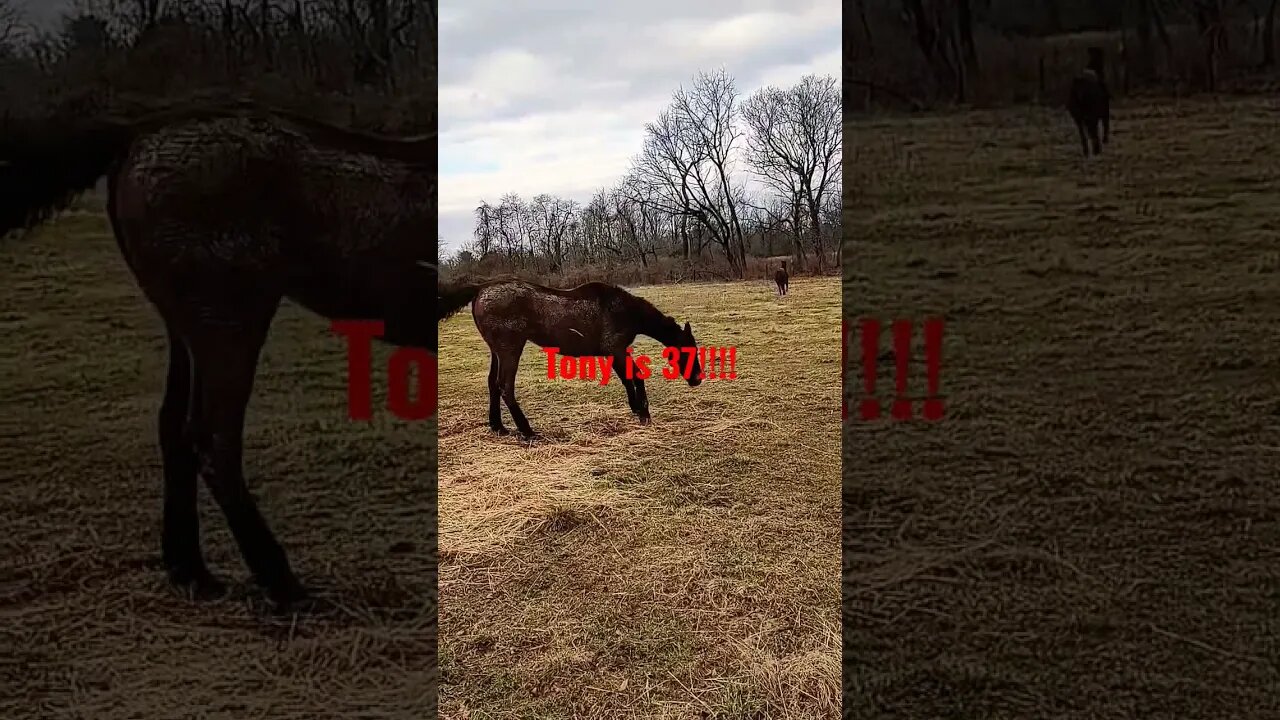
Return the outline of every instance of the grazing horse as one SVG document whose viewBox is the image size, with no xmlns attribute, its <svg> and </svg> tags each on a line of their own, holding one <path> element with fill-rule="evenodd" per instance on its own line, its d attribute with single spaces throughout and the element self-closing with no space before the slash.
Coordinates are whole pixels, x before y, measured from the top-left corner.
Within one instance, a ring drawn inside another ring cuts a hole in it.
<svg viewBox="0 0 1280 720">
<path fill-rule="evenodd" d="M 777 287 L 779 296 L 787 294 L 789 284 L 789 280 L 786 268 L 786 260 L 781 262 L 781 268 L 776 271 L 774 277 Z"/>
<path fill-rule="evenodd" d="M 1109 141 L 1110 115 L 1110 96 L 1105 80 L 1101 48 L 1089 48 L 1089 64 L 1071 83 L 1067 103 L 1067 108 L 1079 132 L 1084 156 L 1089 158 L 1091 145 L 1094 156 L 1101 153 L 1103 144 Z M 1099 135 L 1099 123 L 1102 128 L 1101 139 Z"/>
<path fill-rule="evenodd" d="M 108 218 L 123 258 L 144 294 L 163 320 L 168 340 L 168 373 L 158 422 L 164 481 L 162 556 L 170 580 L 202 599 L 223 594 L 224 586 L 209 570 L 202 555 L 197 510 L 197 477 L 202 477 L 219 507 L 254 578 L 277 608 L 284 609 L 307 595 L 246 486 L 242 465 L 244 421 L 261 349 L 282 298 L 287 297 L 325 318 L 384 321 L 386 343 L 436 351 L 438 327 L 430 323 L 437 276 L 436 135 L 397 139 L 355 132 L 285 112 L 239 102 L 193 107 L 118 119 L 8 121 L 0 130 L 0 234 L 38 225 L 108 175 Z"/>
<path fill-rule="evenodd" d="M 625 388 L 630 408 L 644 425 L 651 420 L 643 378 L 626 378 L 627 351 L 638 335 L 646 335 L 671 348 L 697 348 L 689 323 L 681 325 L 647 301 L 613 285 L 591 282 L 565 291 L 518 280 L 500 280 L 440 289 L 439 319 L 446 319 L 471 302 L 473 319 L 492 356 L 488 379 L 490 428 L 501 436 L 508 433 L 502 422 L 499 396 L 504 400 L 519 431 L 527 438 L 535 435 L 514 394 L 518 363 L 527 341 L 545 348 L 558 348 L 560 354 L 572 357 L 610 357 L 612 370 Z M 700 385 L 701 368 L 697 353 L 693 351 L 691 370 L 685 378 L 691 387 Z M 687 367 L 683 355 L 679 361 L 682 374 Z"/>
</svg>

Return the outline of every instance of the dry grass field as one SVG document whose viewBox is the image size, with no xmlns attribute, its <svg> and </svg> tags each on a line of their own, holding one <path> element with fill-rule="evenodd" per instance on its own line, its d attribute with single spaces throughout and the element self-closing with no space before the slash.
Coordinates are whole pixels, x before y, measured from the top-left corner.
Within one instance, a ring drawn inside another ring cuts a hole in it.
<svg viewBox="0 0 1280 720">
<path fill-rule="evenodd" d="M 850 422 L 844 445 L 845 718 L 938 718 L 1280 718 L 1280 125 L 1274 100 L 1117 103 L 1112 141 L 1101 158 L 1083 161 L 1074 129 L 1061 109 L 1023 109 L 847 122 L 845 316 L 946 317 L 942 378 L 948 415 L 939 425 Z M 856 369 L 846 383 L 855 402 L 861 385 Z M 915 362 L 913 389 L 923 392 L 921 362 Z"/>
<path fill-rule="evenodd" d="M 440 368 L 440 607 L 441 717 L 453 719 L 624 718 L 811 719 L 839 717 L 838 581 L 838 346 L 839 284 L 835 278 L 795 278 L 787 297 L 777 298 L 770 282 L 658 286 L 634 290 L 680 321 L 690 321 L 700 345 L 737 346 L 737 380 L 705 382 L 697 388 L 656 376 L 647 382 L 654 424 L 643 428 L 629 412 L 621 385 L 546 378 L 546 357 L 534 346 L 525 347 L 516 394 L 541 440 L 529 446 L 514 436 L 498 437 L 487 430 L 487 354 L 468 309 L 442 324 Z M 658 358 L 660 345 L 641 337 L 635 351 Z"/>
<path fill-rule="evenodd" d="M 435 422 L 404 423 L 385 412 L 366 425 L 346 420 L 345 347 L 325 321 L 286 304 L 265 350 L 246 430 L 246 473 L 264 514 L 291 556 L 296 571 L 319 597 L 313 614 L 277 619 L 266 614 L 213 499 L 201 488 L 203 542 L 212 568 L 233 587 L 227 600 L 196 605 L 169 588 L 158 565 L 162 481 L 155 427 L 167 363 L 162 326 L 129 275 L 98 205 L 64 217 L 32 236 L 0 242 L 0 403 L 0 717 L 8 719 L 243 718 L 424 718 L 434 709 L 435 592 L 434 583 Z M 385 368 L 386 348 L 377 349 L 374 364 Z M 375 404 L 386 382 L 375 377 Z"/>
</svg>

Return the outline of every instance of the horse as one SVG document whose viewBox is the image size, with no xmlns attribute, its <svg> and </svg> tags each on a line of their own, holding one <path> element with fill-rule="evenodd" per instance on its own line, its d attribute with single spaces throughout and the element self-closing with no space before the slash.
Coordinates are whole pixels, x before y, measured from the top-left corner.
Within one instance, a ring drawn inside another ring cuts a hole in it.
<svg viewBox="0 0 1280 720">
<path fill-rule="evenodd" d="M 569 289 L 557 289 L 515 279 L 506 279 L 441 287 L 438 316 L 443 321 L 471 303 L 474 323 L 490 351 L 489 388 L 489 427 L 499 435 L 509 434 L 503 424 L 499 396 L 503 399 L 520 433 L 528 440 L 536 436 L 516 399 L 514 390 L 519 360 L 527 341 L 544 348 L 557 348 L 560 354 L 571 357 L 605 357 L 626 391 L 629 407 L 644 426 L 652 421 L 643 378 L 627 378 L 628 349 L 639 334 L 651 337 L 669 348 L 691 349 L 691 364 L 680 358 L 679 369 L 690 387 L 699 386 L 701 370 L 694 336 L 688 321 L 683 326 L 649 302 L 611 284 L 592 282 Z"/>
<path fill-rule="evenodd" d="M 1110 114 L 1110 96 L 1105 80 L 1101 48 L 1089 48 L 1089 62 L 1086 68 L 1072 80 L 1068 94 L 1067 109 L 1079 132 L 1084 156 L 1089 158 L 1091 145 L 1094 156 L 1101 154 L 1103 144 L 1109 142 Z M 1099 123 L 1102 128 L 1102 135 L 1099 139 Z"/>
<path fill-rule="evenodd" d="M 168 342 L 168 370 L 157 423 L 163 470 L 162 560 L 169 580 L 199 600 L 222 596 L 226 586 L 208 569 L 202 553 L 197 510 L 197 477 L 202 477 L 226 519 L 246 564 L 272 604 L 283 610 L 308 596 L 246 486 L 242 464 L 244 422 L 260 353 L 279 305 L 286 296 L 316 314 L 336 320 L 379 320 L 385 323 L 383 342 L 437 352 L 437 326 L 430 323 L 432 292 L 437 283 L 436 136 L 393 138 L 349 130 L 289 112 L 242 102 L 116 117 L 7 119 L 0 128 L 0 236 L 40 225 L 108 176 L 107 215 L 115 240 L 132 276 L 163 322 Z"/>
<path fill-rule="evenodd" d="M 774 278 L 777 286 L 779 296 L 787 294 L 789 284 L 789 280 L 786 268 L 786 260 L 781 262 L 780 269 L 775 272 Z"/>
</svg>

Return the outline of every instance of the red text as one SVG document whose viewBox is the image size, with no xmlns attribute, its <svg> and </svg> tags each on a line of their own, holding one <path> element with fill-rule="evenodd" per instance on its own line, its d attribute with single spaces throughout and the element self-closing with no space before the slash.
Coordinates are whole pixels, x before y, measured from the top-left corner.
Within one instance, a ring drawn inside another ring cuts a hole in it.
<svg viewBox="0 0 1280 720">
<path fill-rule="evenodd" d="M 438 386 L 437 361 L 435 355 L 422 348 L 399 348 L 390 355 L 387 368 L 388 385 L 387 406 L 397 417 L 407 420 L 425 420 L 436 414 Z M 383 335 L 384 323 L 377 321 L 334 321 L 332 331 L 347 338 L 348 372 L 347 376 L 349 418 L 367 421 L 372 418 L 371 383 L 372 339 Z M 417 371 L 417 393 L 411 392 L 410 373 L 415 367 Z"/>
</svg>

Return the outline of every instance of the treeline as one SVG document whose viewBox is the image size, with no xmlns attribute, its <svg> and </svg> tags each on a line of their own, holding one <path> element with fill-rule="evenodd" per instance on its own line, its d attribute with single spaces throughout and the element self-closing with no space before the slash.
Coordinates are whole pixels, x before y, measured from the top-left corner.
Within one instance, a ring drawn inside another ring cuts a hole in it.
<svg viewBox="0 0 1280 720">
<path fill-rule="evenodd" d="M 127 109 L 130 104 L 179 100 L 187 96 L 248 97 L 353 126 L 392 132 L 422 132 L 435 127 L 436 91 L 436 1 L 410 0 L 91 0 L 77 3 L 50 27 L 37 25 L 16 0 L 0 0 L 0 112 L 58 112 L 77 113 Z"/>
<path fill-rule="evenodd" d="M 761 275 L 766 258 L 790 256 L 794 270 L 822 273 L 838 267 L 841 166 L 841 96 L 836 78 L 809 76 L 790 88 L 765 87 L 742 100 L 730 75 L 719 71 L 699 74 L 689 87 L 675 91 L 670 105 L 645 127 L 643 144 L 627 173 L 613 186 L 599 189 L 586 203 L 543 193 L 527 200 L 511 193 L 476 207 L 473 237 L 445 264 L 448 272 L 465 275 L 517 274 L 570 283 L 598 278 L 618 282 L 662 282 L 709 276 L 731 279 Z"/>
<path fill-rule="evenodd" d="M 1275 43 L 1277 0 L 853 0 L 848 3 L 844 51 L 847 110 L 859 111 L 877 107 L 921 108 L 952 104 L 988 105 L 1036 102 L 1061 103 L 1065 83 L 1083 67 L 1088 46 L 1103 47 L 1110 85 L 1117 94 L 1185 94 L 1195 92 L 1254 92 L 1274 89 L 1277 80 Z"/>
</svg>

